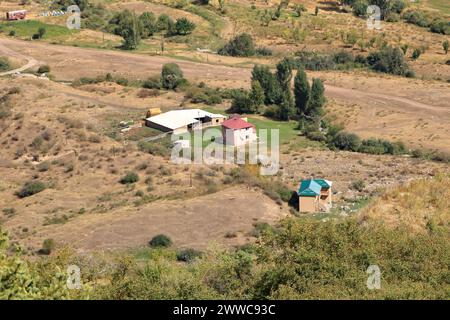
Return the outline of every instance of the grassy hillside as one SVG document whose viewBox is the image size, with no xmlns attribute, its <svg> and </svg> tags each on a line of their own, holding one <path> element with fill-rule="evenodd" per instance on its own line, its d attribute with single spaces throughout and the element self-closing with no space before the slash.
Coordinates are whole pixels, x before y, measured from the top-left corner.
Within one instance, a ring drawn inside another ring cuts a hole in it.
<svg viewBox="0 0 450 320">
<path fill-rule="evenodd" d="M 362 223 L 354 219 L 322 222 L 291 218 L 283 221 L 275 228 L 259 224 L 255 226 L 254 233 L 259 236 L 259 242 L 231 251 L 213 247 L 199 257 L 196 251 L 181 252 L 170 248 L 143 249 L 120 254 L 95 254 L 90 257 L 79 257 L 63 250 L 59 255 L 27 263 L 6 254 L 7 238 L 2 233 L 0 245 L 0 278 L 13 279 L 2 283 L 2 298 L 34 297 L 59 298 L 158 299 L 388 299 L 448 299 L 448 266 L 450 247 L 447 224 L 441 224 L 441 228 L 428 228 L 427 232 L 413 233 L 401 223 L 395 229 L 371 221 Z M 436 197 L 426 190 L 431 186 L 436 190 L 448 187 L 449 177 L 439 177 L 433 180 L 413 184 L 388 193 L 384 200 L 390 205 L 401 194 L 404 199 L 417 198 L 412 205 L 412 218 L 416 212 L 428 210 L 431 202 L 437 207 L 437 212 L 448 213 L 448 201 L 428 202 Z M 82 270 L 84 290 L 68 292 L 62 284 L 64 280 L 57 271 L 72 263 L 77 264 Z M 381 290 L 368 290 L 366 284 L 368 276 L 366 270 L 371 265 L 377 265 L 381 271 Z M 24 278 L 31 282 L 30 289 L 25 288 L 19 289 Z M 106 273 L 105 264 L 110 267 Z M 15 272 L 17 265 L 20 272 Z"/>
</svg>

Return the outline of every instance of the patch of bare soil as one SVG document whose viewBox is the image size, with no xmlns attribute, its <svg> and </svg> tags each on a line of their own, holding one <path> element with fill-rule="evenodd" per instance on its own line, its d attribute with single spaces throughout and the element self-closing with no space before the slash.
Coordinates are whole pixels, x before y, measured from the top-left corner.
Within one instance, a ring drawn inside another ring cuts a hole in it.
<svg viewBox="0 0 450 320">
<path fill-rule="evenodd" d="M 253 228 L 253 224 L 258 222 L 275 223 L 286 214 L 271 200 L 259 192 L 239 187 L 222 190 L 218 193 L 185 200 L 163 201 L 156 202 L 137 208 L 129 207 L 118 210 L 113 210 L 105 214 L 93 214 L 61 226 L 50 226 L 42 228 L 29 239 L 31 245 L 39 246 L 45 238 L 53 238 L 61 245 L 67 244 L 81 251 L 88 250 L 128 248 L 147 245 L 148 241 L 154 236 L 160 234 L 168 235 L 177 247 L 188 247 L 204 249 L 213 242 L 234 246 L 244 244 L 251 240 L 249 233 Z M 249 202 L 253 202 L 251 206 L 244 205 Z"/>
</svg>

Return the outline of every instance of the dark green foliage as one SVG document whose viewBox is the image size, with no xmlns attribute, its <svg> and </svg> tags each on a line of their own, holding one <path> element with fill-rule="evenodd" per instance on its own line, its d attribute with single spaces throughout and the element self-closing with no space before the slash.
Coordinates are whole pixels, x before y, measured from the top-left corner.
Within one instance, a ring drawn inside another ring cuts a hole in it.
<svg viewBox="0 0 450 320">
<path fill-rule="evenodd" d="M 161 78 L 159 77 L 151 77 L 153 78 L 149 78 L 143 82 L 142 87 L 148 89 L 161 89 L 162 85 L 161 84 Z"/>
<path fill-rule="evenodd" d="M 175 33 L 178 35 L 185 35 L 189 34 L 195 29 L 196 25 L 192 22 L 188 20 L 189 19 L 182 17 L 184 18 L 177 19 L 176 23 L 175 24 Z"/>
<path fill-rule="evenodd" d="M 189 249 L 183 249 L 178 252 L 176 256 L 176 257 L 178 261 L 187 262 L 191 262 L 198 258 L 202 256 L 202 252 L 191 248 L 187 248 Z"/>
<path fill-rule="evenodd" d="M 184 98 L 190 99 L 192 103 L 204 103 L 208 105 L 213 105 L 222 103 L 222 98 L 221 93 L 219 89 L 215 89 L 208 87 L 205 85 L 200 85 L 196 86 L 192 86 L 188 88 Z"/>
<path fill-rule="evenodd" d="M 153 13 L 149 12 L 144 12 L 139 16 L 139 20 L 141 24 L 142 28 L 142 38 L 147 38 L 151 36 L 157 31 L 156 24 L 156 19 Z"/>
<path fill-rule="evenodd" d="M 276 104 L 280 102 L 281 90 L 280 86 L 277 80 L 275 75 L 271 72 L 268 66 L 255 65 L 252 72 L 252 81 L 258 81 L 263 89 L 265 97 L 265 104 L 268 105 L 272 104 Z"/>
<path fill-rule="evenodd" d="M 156 29 L 159 31 L 169 30 L 170 25 L 173 24 L 173 20 L 167 15 L 165 14 L 163 14 L 159 16 L 156 23 Z"/>
<path fill-rule="evenodd" d="M 395 48 L 388 46 L 378 51 L 370 53 L 367 59 L 368 63 L 373 70 L 381 72 L 388 73 L 396 75 L 405 75 L 409 68 L 407 64 L 404 60 L 403 52 L 399 48 Z"/>
<path fill-rule="evenodd" d="M 169 247 L 173 244 L 172 243 L 171 239 L 167 236 L 163 234 L 160 234 L 155 236 L 149 241 L 149 245 L 152 247 Z"/>
<path fill-rule="evenodd" d="M 183 76 L 183 73 L 177 64 L 173 63 L 166 63 L 168 64 L 164 64 L 162 70 L 161 75 L 161 79 L 162 87 L 166 89 L 171 89 L 171 90 L 175 89 L 182 84 L 186 82 L 186 81 Z"/>
<path fill-rule="evenodd" d="M 419 58 L 421 54 L 422 53 L 420 49 L 416 48 L 413 51 L 412 56 L 411 56 L 413 60 L 415 60 Z"/>
<path fill-rule="evenodd" d="M 234 97 L 233 97 L 231 106 L 228 112 L 233 113 L 237 113 L 241 114 L 248 113 L 254 113 L 258 110 L 250 97 L 250 95 L 248 91 L 246 91 L 242 90 L 235 93 Z"/>
<path fill-rule="evenodd" d="M 4 57 L 0 57 L 0 71 L 7 71 L 11 69 L 11 65 L 8 58 Z"/>
<path fill-rule="evenodd" d="M 261 56 L 272 56 L 273 53 L 271 49 L 264 47 L 259 47 L 255 50 L 255 54 Z"/>
<path fill-rule="evenodd" d="M 366 0 L 358 0 L 357 2 L 356 0 L 352 6 L 352 7 L 354 15 L 361 17 L 365 17 L 367 14 L 367 10 L 368 4 Z"/>
<path fill-rule="evenodd" d="M 325 89 L 321 80 L 317 78 L 313 78 L 309 99 L 307 105 L 307 110 L 306 114 L 312 119 L 318 119 L 323 113 L 323 108 L 326 102 L 324 94 Z"/>
<path fill-rule="evenodd" d="M 361 145 L 358 151 L 363 153 L 378 154 L 391 154 L 395 155 L 408 153 L 405 147 L 402 142 L 396 142 L 392 143 L 386 140 L 380 139 L 370 138 L 362 141 Z"/>
<path fill-rule="evenodd" d="M 141 35 L 143 28 L 141 19 L 138 19 L 135 14 L 128 10 L 123 10 L 113 16 L 109 22 L 109 27 L 115 35 L 119 35 L 123 37 L 123 48 L 127 50 L 132 50 L 136 49 L 139 44 L 141 40 Z"/>
<path fill-rule="evenodd" d="M 43 242 L 42 247 L 38 252 L 39 254 L 48 255 L 54 250 L 56 245 L 55 246 L 55 241 L 52 239 L 45 239 Z"/>
<path fill-rule="evenodd" d="M 37 72 L 42 74 L 43 73 L 49 73 L 50 71 L 50 66 L 46 65 L 42 65 L 44 66 L 40 66 L 37 71 Z"/>
<path fill-rule="evenodd" d="M 252 37 L 246 33 L 242 33 L 231 40 L 223 47 L 217 52 L 221 55 L 234 56 L 242 56 L 246 57 L 251 56 L 255 54 L 255 48 Z"/>
<path fill-rule="evenodd" d="M 135 183 L 139 180 L 139 176 L 135 173 L 134 172 L 130 172 L 128 173 L 120 179 L 120 183 L 123 184 L 130 184 Z"/>
<path fill-rule="evenodd" d="M 301 66 L 298 70 L 296 75 L 294 79 L 294 88 L 295 104 L 297 111 L 298 115 L 299 115 L 303 118 L 307 113 L 307 103 L 309 99 L 310 93 L 310 87 L 309 83 L 307 79 L 307 75 Z"/>
<path fill-rule="evenodd" d="M 349 133 L 341 132 L 340 132 L 333 137 L 332 138 L 330 142 L 329 140 L 329 146 L 332 148 L 341 149 L 339 150 L 355 151 L 355 152 L 359 150 L 361 144 L 361 140 L 360 139 L 357 135 Z"/>
<path fill-rule="evenodd" d="M 260 108 L 264 105 L 265 100 L 265 96 L 264 91 L 259 81 L 255 80 L 251 83 L 250 99 L 255 107 L 255 111 L 258 112 Z"/>
<path fill-rule="evenodd" d="M 16 194 L 19 198 L 23 198 L 31 196 L 40 192 L 46 189 L 46 185 L 44 183 L 37 181 L 26 182 L 25 184 L 20 191 L 16 192 Z"/>
</svg>

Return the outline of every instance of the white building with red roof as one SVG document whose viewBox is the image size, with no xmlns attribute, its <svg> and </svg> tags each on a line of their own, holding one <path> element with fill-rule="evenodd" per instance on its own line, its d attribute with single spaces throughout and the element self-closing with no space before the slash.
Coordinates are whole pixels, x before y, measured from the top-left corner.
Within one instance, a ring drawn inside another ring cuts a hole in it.
<svg viewBox="0 0 450 320">
<path fill-rule="evenodd" d="M 225 120 L 222 124 L 222 129 L 223 143 L 227 145 L 240 146 L 256 141 L 257 139 L 256 129 L 254 125 L 246 121 L 238 116 L 233 116 L 231 119 Z"/>
</svg>

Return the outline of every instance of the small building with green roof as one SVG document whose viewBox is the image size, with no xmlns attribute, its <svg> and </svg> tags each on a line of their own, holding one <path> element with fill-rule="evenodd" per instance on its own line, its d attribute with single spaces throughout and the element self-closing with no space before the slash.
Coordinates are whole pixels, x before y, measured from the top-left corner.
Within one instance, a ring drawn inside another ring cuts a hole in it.
<svg viewBox="0 0 450 320">
<path fill-rule="evenodd" d="M 302 180 L 299 187 L 297 193 L 299 197 L 299 212 L 318 212 L 323 211 L 328 212 L 332 205 L 332 190 L 331 192 L 332 182 L 325 179 L 310 179 L 306 180 Z"/>
</svg>

